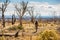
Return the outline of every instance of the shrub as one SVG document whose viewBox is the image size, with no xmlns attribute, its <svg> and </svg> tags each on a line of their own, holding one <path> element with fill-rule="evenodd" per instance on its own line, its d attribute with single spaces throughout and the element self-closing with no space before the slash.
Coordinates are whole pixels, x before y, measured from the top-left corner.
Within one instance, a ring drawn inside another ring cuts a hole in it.
<svg viewBox="0 0 60 40">
<path fill-rule="evenodd" d="M 21 30 L 23 29 L 23 27 L 19 25 L 16 27 Z"/>
<path fill-rule="evenodd" d="M 54 31 L 50 30 L 46 31 L 45 31 L 41 33 L 39 37 L 40 37 L 39 40 L 57 40 L 57 35 Z"/>
<path fill-rule="evenodd" d="M 17 30 L 17 28 L 15 27 L 10 27 L 12 28 L 8 28 L 8 30 Z"/>
<path fill-rule="evenodd" d="M 17 26 L 13 26 L 15 27 L 8 28 L 8 30 L 15 30 L 19 29 L 22 30 L 23 28 L 23 27 L 19 25 Z"/>
</svg>

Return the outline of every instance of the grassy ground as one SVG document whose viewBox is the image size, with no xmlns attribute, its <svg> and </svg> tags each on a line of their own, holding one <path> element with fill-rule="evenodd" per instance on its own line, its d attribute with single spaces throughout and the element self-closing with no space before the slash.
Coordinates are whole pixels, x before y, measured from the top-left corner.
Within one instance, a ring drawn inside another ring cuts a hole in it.
<svg viewBox="0 0 60 40">
<path fill-rule="evenodd" d="M 22 31 L 19 32 L 20 35 L 21 33 L 21 36 L 18 36 L 16 39 L 14 36 L 10 37 L 4 37 L 5 40 L 37 40 L 37 37 L 39 33 L 45 30 L 53 30 L 57 31 L 56 33 L 58 34 L 58 39 L 60 40 L 60 34 L 59 34 L 57 30 L 56 30 L 59 26 L 60 28 L 60 25 L 56 23 L 54 25 L 54 22 L 44 23 L 46 22 L 38 22 L 38 24 L 39 24 L 37 33 L 33 33 L 35 32 L 35 25 L 29 21 L 23 21 L 23 27 L 25 31 L 24 36 L 25 37 L 22 37 Z M 5 30 L 8 29 L 10 27 L 16 26 L 19 25 L 19 21 L 15 22 L 15 23 L 13 26 L 11 23 L 7 23 L 6 21 L 6 28 L 5 26 L 6 29 L 4 29 L 4 32 L 8 33 L 12 32 L 11 33 L 18 31 L 16 30 L 9 30 L 11 31 Z M 2 26 L 0 23 L 0 28 Z"/>
</svg>

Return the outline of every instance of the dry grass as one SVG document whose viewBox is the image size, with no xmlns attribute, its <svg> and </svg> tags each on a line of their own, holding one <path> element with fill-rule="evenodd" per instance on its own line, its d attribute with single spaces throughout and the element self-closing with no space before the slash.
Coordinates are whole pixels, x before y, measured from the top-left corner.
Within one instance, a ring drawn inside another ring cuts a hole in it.
<svg viewBox="0 0 60 40">
<path fill-rule="evenodd" d="M 53 22 L 47 23 L 43 22 L 39 22 L 39 24 L 38 28 L 39 26 L 38 33 L 41 31 L 48 30 L 48 29 L 51 30 L 55 30 L 56 32 L 56 28 L 60 26 L 60 25 L 56 23 L 55 25 Z M 35 25 L 29 21 L 23 21 L 23 26 L 26 33 L 31 33 L 35 32 Z M 36 40 L 37 39 L 37 35 L 31 35 L 33 36 L 29 35 L 30 36 L 26 35 L 24 37 L 20 36 L 16 37 L 18 38 L 12 37 L 6 37 L 5 40 Z M 15 22 L 15 23 L 13 26 L 11 23 L 7 23 L 6 21 L 6 27 L 16 26 L 19 25 L 19 21 Z M 15 32 L 17 31 L 12 31 L 14 30 L 10 31 L 6 30 L 6 32 Z M 58 35 L 59 40 L 60 39 L 60 35 L 57 33 Z M 2 26 L 0 22 L 0 28 Z M 23 31 L 19 32 L 22 33 L 22 32 Z M 42 29 L 41 30 L 41 28 L 42 28 Z"/>
</svg>

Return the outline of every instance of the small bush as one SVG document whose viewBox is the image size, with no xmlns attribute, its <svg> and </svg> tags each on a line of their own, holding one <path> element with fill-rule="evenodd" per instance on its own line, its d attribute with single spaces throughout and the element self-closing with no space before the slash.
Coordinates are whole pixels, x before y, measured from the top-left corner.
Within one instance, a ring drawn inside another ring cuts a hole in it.
<svg viewBox="0 0 60 40">
<path fill-rule="evenodd" d="M 17 28 L 16 27 L 12 27 L 7 30 L 17 30 Z"/>
<path fill-rule="evenodd" d="M 45 31 L 40 34 L 39 39 L 40 40 L 57 40 L 57 36 L 55 32 L 50 30 L 49 31 Z"/>
<path fill-rule="evenodd" d="M 8 29 L 9 30 L 15 30 L 19 29 L 22 30 L 24 28 L 22 26 L 18 25 L 19 26 L 15 26 Z"/>
<path fill-rule="evenodd" d="M 23 29 L 23 27 L 19 25 L 16 27 L 21 30 Z"/>
</svg>

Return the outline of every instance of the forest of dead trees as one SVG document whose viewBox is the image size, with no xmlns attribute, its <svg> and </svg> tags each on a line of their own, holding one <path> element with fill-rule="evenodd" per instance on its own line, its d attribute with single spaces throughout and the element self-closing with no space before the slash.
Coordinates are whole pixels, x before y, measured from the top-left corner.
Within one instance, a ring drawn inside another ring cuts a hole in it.
<svg viewBox="0 0 60 40">
<path fill-rule="evenodd" d="M 21 27 L 22 25 L 22 17 L 24 16 L 25 12 L 28 12 L 31 16 L 31 21 L 33 24 L 33 18 L 34 20 L 33 15 L 34 14 L 33 11 L 34 11 L 33 7 L 28 7 L 28 2 L 26 2 L 22 1 L 20 4 L 20 6 L 23 6 L 19 8 L 18 5 L 19 4 L 14 4 L 16 11 L 16 12 L 19 17 Z M 4 15 L 7 10 L 7 6 L 8 6 L 10 2 L 11 1 L 7 0 L 1 4 L 0 9 L 1 14 L 2 12 L 2 18 L 1 16 L 2 20 L 2 26 L 5 27 L 5 15 Z M 12 25 L 15 23 L 16 19 L 15 14 L 12 14 Z M 29 11 L 29 9 L 30 9 L 30 10 Z"/>
<path fill-rule="evenodd" d="M 12 4 L 14 5 L 16 10 L 16 14 L 18 15 L 20 22 L 21 27 L 22 25 L 22 18 L 27 11 L 31 17 L 31 21 L 33 24 L 35 19 L 38 15 L 39 15 L 39 19 L 37 19 L 41 21 L 41 13 L 40 15 L 38 14 L 36 14 L 35 18 L 34 16 L 34 7 L 33 6 L 29 6 L 28 8 L 28 3 L 30 2 L 26 2 L 22 1 L 18 6 L 17 2 L 16 4 Z M 9 5 L 10 1 L 11 0 L 5 0 L 0 6 L 0 10 L 2 17 L 1 16 L 2 20 L 2 26 L 5 27 L 5 15 L 4 15 L 7 10 L 7 6 Z M 12 25 L 15 23 L 16 19 L 15 14 L 12 14 Z M 50 18 L 51 20 L 55 21 L 54 20 L 58 18 L 54 15 L 56 15 L 56 11 L 53 11 L 53 15 L 52 13 L 53 17 L 52 19 Z M 22 7 L 19 7 L 20 6 Z M 1 20 L 1 19 L 0 18 L 0 20 Z M 48 19 L 47 18 L 47 20 L 48 20 Z"/>
<path fill-rule="evenodd" d="M 57 21 L 60 23 L 60 18 L 58 18 L 55 16 L 56 15 L 56 11 L 53 11 L 53 14 L 52 15 L 53 15 L 53 18 L 44 19 L 41 17 L 41 14 L 38 14 L 36 13 L 36 16 L 34 16 L 34 7 L 33 6 L 28 6 L 28 4 L 29 2 L 24 2 L 23 0 L 22 2 L 19 3 L 19 5 L 16 3 L 12 5 L 14 6 L 15 10 L 14 10 L 18 16 L 18 20 L 19 20 L 19 26 L 18 29 L 22 29 L 22 36 L 25 36 L 23 35 L 25 31 L 24 28 L 22 28 L 23 25 L 23 16 L 24 16 L 24 14 L 26 14 L 27 11 L 28 13 L 32 17 L 30 18 L 31 19 L 30 22 L 31 22 L 31 24 L 33 24 L 36 27 L 35 29 L 36 29 L 36 32 L 33 33 L 36 33 L 38 30 L 37 29 L 39 28 L 37 26 L 39 26 L 38 23 L 40 23 L 40 22 L 44 22 L 49 24 L 49 22 L 54 22 L 55 25 Z M 2 22 L 1 24 L 2 24 L 2 27 L 4 27 L 2 29 L 6 27 L 6 23 L 7 22 L 5 18 L 5 13 L 7 11 L 7 8 L 10 3 L 10 0 L 5 0 L 3 3 L 1 3 L 1 5 L 0 5 L 0 12 L 2 16 L 1 16 L 0 20 Z M 17 20 L 16 15 L 15 14 L 12 14 L 12 18 L 11 19 L 7 19 L 8 20 L 8 23 L 11 22 L 12 25 L 14 25 Z M 0 34 L 0 36 L 14 36 L 17 37 L 20 30 L 16 31 L 15 33 L 11 34 L 10 33 L 5 34 L 3 33 L 3 34 Z M 30 40 L 32 40 L 32 34 L 30 38 Z M 39 19 L 35 17 L 39 16 Z M 48 30 L 47 33 L 51 33 Z M 45 31 L 43 34 L 46 33 Z M 41 36 L 43 37 L 44 35 Z M 48 35 L 48 34 L 45 34 Z M 12 20 L 10 21 L 10 20 Z M 21 28 L 20 27 L 21 26 Z M 27 20 L 28 21 L 28 20 Z M 15 28 L 14 29 L 15 29 Z M 37 33 L 38 34 L 38 33 Z M 26 34 L 27 35 L 27 34 Z M 50 38 L 49 38 L 50 39 Z M 44 39 L 43 40 L 44 40 Z"/>
</svg>

